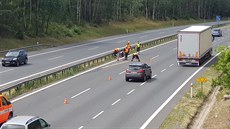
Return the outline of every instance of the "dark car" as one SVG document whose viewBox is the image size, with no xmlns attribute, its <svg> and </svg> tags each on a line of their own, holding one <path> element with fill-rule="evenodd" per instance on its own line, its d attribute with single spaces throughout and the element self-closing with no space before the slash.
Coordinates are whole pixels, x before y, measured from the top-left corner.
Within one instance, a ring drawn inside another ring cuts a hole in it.
<svg viewBox="0 0 230 129">
<path fill-rule="evenodd" d="M 215 37 L 222 37 L 222 30 L 218 28 L 216 28 L 212 30 L 212 36 Z"/>
<path fill-rule="evenodd" d="M 28 60 L 27 53 L 24 49 L 22 51 L 22 49 L 20 50 L 13 50 L 6 53 L 6 54 L 2 59 L 2 66 L 10 65 L 14 65 L 18 66 L 22 64 L 27 64 Z"/>
<path fill-rule="evenodd" d="M 148 79 L 150 79 L 152 77 L 152 73 L 151 66 L 147 65 L 146 63 L 138 62 L 134 62 L 130 64 L 129 63 L 129 67 L 126 71 L 125 76 L 125 80 L 128 81 L 131 79 L 133 79 L 145 81 Z"/>
</svg>

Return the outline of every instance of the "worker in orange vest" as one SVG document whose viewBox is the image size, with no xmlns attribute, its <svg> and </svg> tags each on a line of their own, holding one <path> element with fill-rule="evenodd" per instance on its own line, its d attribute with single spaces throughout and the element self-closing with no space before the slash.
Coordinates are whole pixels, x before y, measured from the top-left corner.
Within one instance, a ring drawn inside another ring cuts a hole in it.
<svg viewBox="0 0 230 129">
<path fill-rule="evenodd" d="M 127 60 L 128 59 L 129 49 L 127 46 L 125 49 L 125 60 Z"/>
<path fill-rule="evenodd" d="M 126 48 L 130 49 L 129 50 L 129 52 L 131 48 L 130 41 L 128 41 L 125 47 Z"/>
</svg>

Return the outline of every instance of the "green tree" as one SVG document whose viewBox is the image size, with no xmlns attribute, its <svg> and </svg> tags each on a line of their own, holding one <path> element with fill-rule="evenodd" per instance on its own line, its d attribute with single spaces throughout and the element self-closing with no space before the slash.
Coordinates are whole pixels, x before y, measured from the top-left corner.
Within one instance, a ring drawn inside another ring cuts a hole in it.
<svg viewBox="0 0 230 129">
<path fill-rule="evenodd" d="M 224 87 L 225 88 L 226 88 L 230 89 L 230 48 L 224 47 L 220 48 L 221 52 L 222 51 L 218 57 L 218 63 L 213 67 L 217 68 L 215 69 L 221 73 L 220 77 L 218 79 L 214 80 L 214 85 L 220 85 Z"/>
</svg>

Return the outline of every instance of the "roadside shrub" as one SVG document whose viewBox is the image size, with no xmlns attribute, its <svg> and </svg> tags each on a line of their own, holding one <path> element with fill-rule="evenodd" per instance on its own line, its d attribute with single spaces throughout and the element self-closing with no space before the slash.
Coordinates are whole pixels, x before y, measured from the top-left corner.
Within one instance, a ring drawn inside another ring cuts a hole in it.
<svg viewBox="0 0 230 129">
<path fill-rule="evenodd" d="M 18 40 L 19 39 L 23 40 L 24 38 L 24 33 L 20 30 L 16 32 L 15 36 Z"/>
</svg>

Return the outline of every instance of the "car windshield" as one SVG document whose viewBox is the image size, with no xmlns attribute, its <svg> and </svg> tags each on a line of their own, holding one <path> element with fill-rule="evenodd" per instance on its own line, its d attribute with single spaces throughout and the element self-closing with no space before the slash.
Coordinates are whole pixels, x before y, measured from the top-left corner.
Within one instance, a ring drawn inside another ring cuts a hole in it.
<svg viewBox="0 0 230 129">
<path fill-rule="evenodd" d="M 142 68 L 141 66 L 133 65 L 129 65 L 129 69 L 132 70 L 138 70 Z"/>
<path fill-rule="evenodd" d="M 15 51 L 11 51 L 13 52 L 8 52 L 6 55 L 6 57 L 10 57 L 11 56 L 15 57 L 19 55 L 19 52 Z"/>
<path fill-rule="evenodd" d="M 3 125 L 2 129 L 25 129 L 25 126 L 21 125 L 11 124 L 6 124 L 8 125 Z"/>
</svg>

